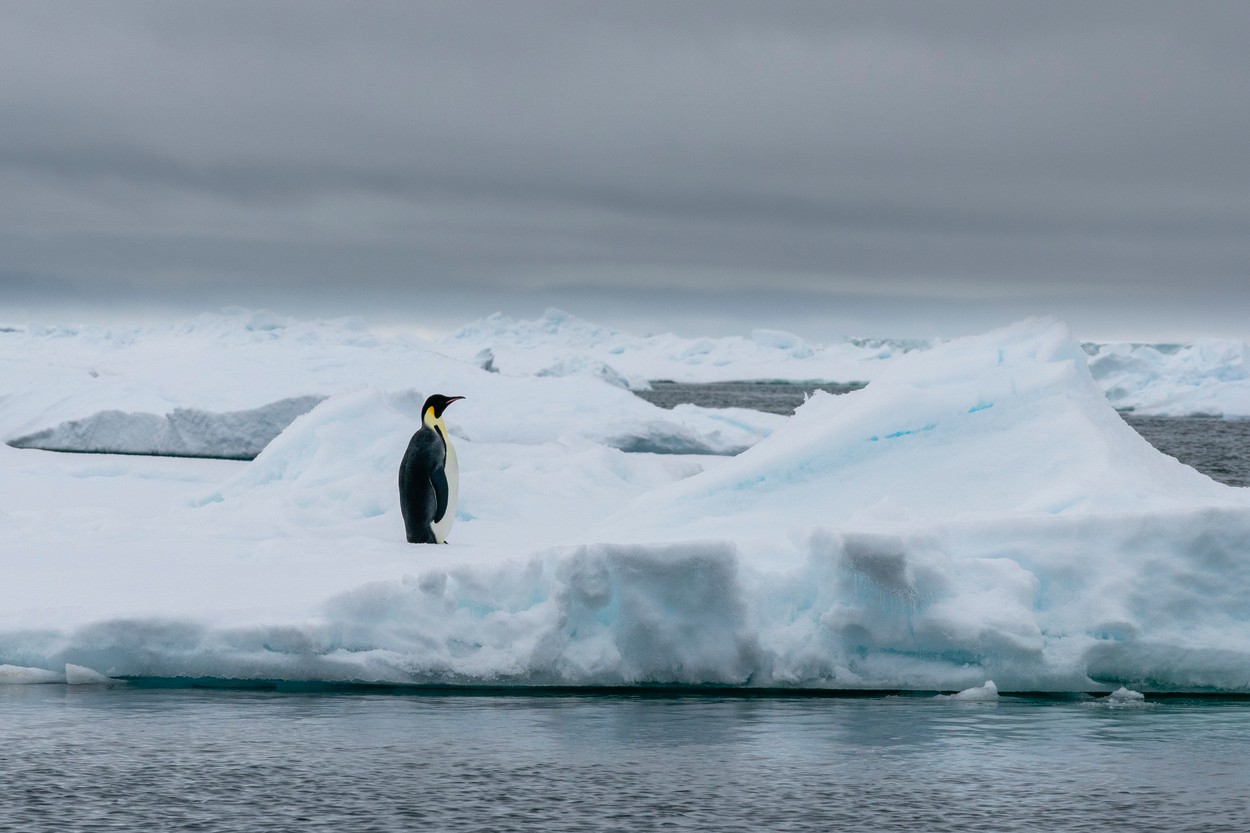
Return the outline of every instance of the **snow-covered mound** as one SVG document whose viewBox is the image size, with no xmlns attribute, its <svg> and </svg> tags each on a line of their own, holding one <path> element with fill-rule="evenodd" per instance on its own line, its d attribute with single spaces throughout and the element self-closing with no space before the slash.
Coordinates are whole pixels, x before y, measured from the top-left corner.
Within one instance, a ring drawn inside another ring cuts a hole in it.
<svg viewBox="0 0 1250 833">
<path fill-rule="evenodd" d="M 1123 424 L 1091 377 L 1084 353 L 1059 324 L 1033 321 L 884 361 L 870 386 L 842 397 L 815 396 L 790 419 L 694 409 L 664 412 L 592 374 L 520 376 L 443 355 L 426 342 L 375 336 L 350 323 L 301 324 L 238 313 L 158 332 L 34 331 L 1 334 L 4 438 L 113 408 L 164 413 L 152 403 L 217 411 L 250 409 L 297 392 L 328 397 L 283 430 L 253 461 L 54 455 L 0 445 L 0 587 L 0 681 L 80 680 L 138 676 L 583 685 L 665 683 L 962 691 L 995 683 L 997 690 L 1250 690 L 1250 498 L 1159 454 Z M 448 547 L 405 544 L 396 494 L 396 469 L 425 391 L 467 394 L 447 414 L 461 463 L 461 497 Z M 691 451 L 691 436 L 703 447 L 752 445 L 736 457 L 623 452 L 627 440 Z"/>
<path fill-rule="evenodd" d="M 838 397 L 818 392 L 767 440 L 707 474 L 638 499 L 604 534 L 615 538 L 659 526 L 671 536 L 702 537 L 811 523 L 876 525 L 1015 515 L 1046 515 L 1164 509 L 1228 499 L 1229 489 L 1154 449 L 1110 408 L 1086 366 L 1083 353 L 1061 325 L 1029 322 L 981 337 L 966 338 L 894 360 L 867 388 Z"/>
<path fill-rule="evenodd" d="M 1118 409 L 1147 415 L 1178 416 L 1204 415 L 1209 416 L 1250 417 L 1250 364 L 1246 342 L 1221 340 L 1209 340 L 1188 344 L 1143 344 L 1125 343 L 1085 345 L 1092 374 L 1104 390 L 1110 402 Z"/>
<path fill-rule="evenodd" d="M 177 408 L 165 415 L 126 412 L 114 410 L 103 411 L 81 420 L 71 420 L 49 429 L 13 439 L 9 443 L 12 447 L 62 451 L 180 456 L 204 456 L 231 459 L 252 459 L 296 418 L 318 404 L 325 397 L 313 395 L 281 400 L 255 409 L 222 413 L 213 413 L 190 408 Z"/>
</svg>

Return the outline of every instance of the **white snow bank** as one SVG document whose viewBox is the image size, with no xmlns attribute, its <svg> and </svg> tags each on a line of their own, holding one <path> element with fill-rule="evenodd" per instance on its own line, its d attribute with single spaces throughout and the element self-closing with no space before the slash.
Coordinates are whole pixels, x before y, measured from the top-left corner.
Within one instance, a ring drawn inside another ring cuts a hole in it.
<svg viewBox="0 0 1250 833">
<path fill-rule="evenodd" d="M 1082 350 L 1057 323 L 1033 321 L 891 360 L 868 388 L 840 397 L 816 396 L 786 421 L 732 425 L 738 414 L 662 412 L 619 388 L 587 376 L 517 377 L 439 356 L 425 347 L 335 329 L 205 327 L 104 342 L 117 360 L 95 378 L 70 361 L 46 373 L 48 387 L 10 387 L 0 421 L 9 426 L 90 404 L 95 413 L 107 388 L 142 400 L 156 390 L 212 399 L 211 384 L 164 375 L 163 356 L 176 345 L 189 366 L 228 365 L 235 401 L 263 402 L 273 367 L 286 368 L 290 387 L 329 394 L 250 462 L 52 455 L 0 446 L 0 588 L 0 660 L 15 679 L 81 665 L 104 675 L 583 685 L 670 683 L 960 691 L 994 681 L 1000 690 L 1250 690 L 1250 499 L 1156 452 L 1122 423 L 1091 378 Z M 461 497 L 449 547 L 406 545 L 396 497 L 396 469 L 423 396 L 412 387 L 468 395 L 446 414 L 462 462 Z M 645 437 L 656 418 L 686 427 L 703 441 L 759 430 L 752 448 L 733 458 L 625 453 L 608 445 L 626 429 Z M 29 355 L 51 363 L 75 352 L 44 335 Z M 66 386 L 109 378 L 88 398 Z"/>
</svg>

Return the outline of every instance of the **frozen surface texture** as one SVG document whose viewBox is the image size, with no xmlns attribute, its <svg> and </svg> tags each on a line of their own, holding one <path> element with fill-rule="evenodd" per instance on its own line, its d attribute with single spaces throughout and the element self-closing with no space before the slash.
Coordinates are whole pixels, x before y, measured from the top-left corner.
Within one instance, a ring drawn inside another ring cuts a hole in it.
<svg viewBox="0 0 1250 833">
<path fill-rule="evenodd" d="M 98 683 L 129 676 L 542 685 L 704 684 L 938 690 L 992 703 L 991 693 L 1025 690 L 1250 690 L 1250 499 L 1157 452 L 1125 425 L 1103 395 L 1106 376 L 1059 323 L 1033 319 L 988 334 L 907 350 L 846 342 L 874 370 L 870 386 L 845 396 L 814 395 L 792 418 L 688 407 L 663 412 L 621 388 L 620 379 L 672 378 L 672 358 L 725 361 L 725 378 L 756 377 L 764 355 L 775 368 L 819 361 L 823 350 L 782 332 L 757 333 L 749 340 L 632 339 L 554 314 L 535 324 L 488 318 L 442 344 L 374 334 L 357 322 L 295 322 L 260 313 L 233 311 L 168 329 L 126 331 L 31 327 L 0 333 L 0 430 L 5 441 L 108 413 L 233 415 L 299 396 L 314 401 L 251 461 L 63 454 L 0 445 L 0 683 Z M 426 392 L 466 395 L 447 419 L 460 451 L 461 497 L 451 545 L 408 546 L 397 503 L 396 470 Z M 548 359 L 526 368 L 511 362 L 523 345 L 542 345 Z"/>
</svg>

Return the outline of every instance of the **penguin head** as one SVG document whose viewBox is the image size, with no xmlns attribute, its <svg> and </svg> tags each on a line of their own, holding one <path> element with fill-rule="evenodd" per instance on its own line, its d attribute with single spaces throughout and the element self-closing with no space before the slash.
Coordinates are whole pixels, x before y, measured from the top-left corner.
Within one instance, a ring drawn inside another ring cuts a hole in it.
<svg viewBox="0 0 1250 833">
<path fill-rule="evenodd" d="M 439 394 L 435 394 L 428 397 L 425 402 L 422 409 L 423 419 L 430 419 L 437 420 L 441 419 L 443 412 L 451 402 L 466 398 L 462 396 L 447 396 Z"/>
</svg>

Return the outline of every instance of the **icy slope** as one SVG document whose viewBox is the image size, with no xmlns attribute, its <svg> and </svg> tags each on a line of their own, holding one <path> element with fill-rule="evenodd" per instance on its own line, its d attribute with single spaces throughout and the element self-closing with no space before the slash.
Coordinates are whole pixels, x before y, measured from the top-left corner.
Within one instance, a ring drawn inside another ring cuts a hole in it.
<svg viewBox="0 0 1250 833">
<path fill-rule="evenodd" d="M 661 528 L 669 535 L 700 537 L 817 522 L 826 524 L 920 522 L 1002 515 L 1043 515 L 1161 509 L 1230 501 L 1230 490 L 1153 449 L 1112 410 L 1090 376 L 1082 352 L 1060 324 L 1027 322 L 985 336 L 966 338 L 893 360 L 867 388 L 837 397 L 819 392 L 767 440 L 708 474 L 641 498 L 603 531 L 609 537 L 631 536 L 630 530 Z"/>
</svg>

